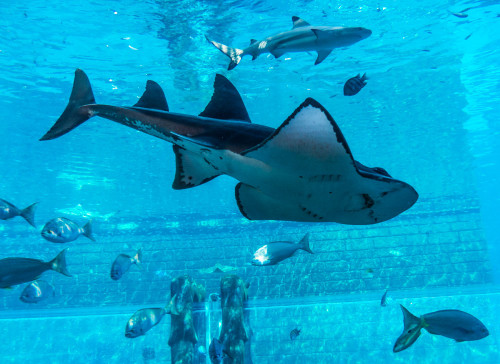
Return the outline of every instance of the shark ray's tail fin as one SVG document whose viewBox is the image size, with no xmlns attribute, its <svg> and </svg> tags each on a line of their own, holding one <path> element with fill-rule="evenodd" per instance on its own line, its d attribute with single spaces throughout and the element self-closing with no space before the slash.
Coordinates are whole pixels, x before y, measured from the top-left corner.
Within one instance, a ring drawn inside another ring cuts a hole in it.
<svg viewBox="0 0 500 364">
<path fill-rule="evenodd" d="M 311 254 L 314 254 L 312 250 L 310 249 L 309 242 L 309 233 L 306 233 L 304 237 L 303 237 L 299 243 L 301 249 Z"/>
<path fill-rule="evenodd" d="M 67 133 L 81 124 L 90 118 L 88 110 L 82 109 L 81 106 L 91 104 L 95 104 L 95 100 L 89 80 L 86 74 L 80 69 L 76 69 L 72 92 L 67 107 L 59 118 L 49 131 L 40 139 L 41 141 L 54 139 Z"/>
<path fill-rule="evenodd" d="M 65 256 L 66 254 L 67 248 L 63 250 L 53 259 L 53 260 L 49 262 L 50 265 L 52 270 L 53 270 L 69 277 L 71 277 L 71 275 L 68 271 L 66 265 L 66 260 Z"/>
<path fill-rule="evenodd" d="M 231 70 L 236 67 L 241 60 L 243 53 L 243 49 L 233 48 L 225 45 L 214 41 L 205 36 L 207 40 L 208 41 L 212 44 L 218 49 L 231 59 L 231 61 L 228 67 L 228 70 Z"/>
<path fill-rule="evenodd" d="M 34 227 L 36 227 L 34 220 L 34 216 L 37 205 L 37 203 L 35 203 L 21 210 L 20 216 L 22 216 L 28 223 Z"/>
</svg>

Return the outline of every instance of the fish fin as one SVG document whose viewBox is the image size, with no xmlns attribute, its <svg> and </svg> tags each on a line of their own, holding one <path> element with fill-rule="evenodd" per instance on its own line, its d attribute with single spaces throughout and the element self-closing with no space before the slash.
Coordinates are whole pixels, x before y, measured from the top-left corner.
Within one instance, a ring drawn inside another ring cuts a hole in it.
<svg viewBox="0 0 500 364">
<path fill-rule="evenodd" d="M 176 307 L 175 301 L 177 298 L 177 294 L 175 294 L 170 300 L 165 309 L 167 313 L 174 315 L 179 315 L 179 312 Z"/>
<path fill-rule="evenodd" d="M 90 104 L 95 104 L 95 100 L 89 80 L 86 74 L 80 69 L 76 69 L 73 87 L 69 102 L 63 113 L 47 133 L 40 139 L 41 141 L 54 139 L 67 133 L 75 128 L 87 120 L 92 116 L 87 112 L 82 112 L 79 107 Z"/>
<path fill-rule="evenodd" d="M 225 77 L 219 74 L 216 74 L 214 85 L 214 92 L 210 101 L 203 112 L 198 115 L 200 116 L 210 118 L 228 120 L 237 120 L 251 122 L 247 110 L 239 93 L 233 84 Z"/>
<path fill-rule="evenodd" d="M 279 58 L 280 57 L 288 51 L 281 49 L 274 49 L 269 52 L 276 58 Z"/>
<path fill-rule="evenodd" d="M 135 263 L 137 267 L 142 270 L 143 269 L 142 266 L 141 262 L 142 260 L 142 247 L 138 249 L 134 257 L 133 256 L 134 265 Z"/>
<path fill-rule="evenodd" d="M 276 199 L 263 193 L 250 185 L 239 182 L 235 189 L 235 196 L 240 211 L 248 220 L 273 220 L 296 221 L 321 221 L 321 219 L 317 214 L 316 216 L 305 208 L 291 203 L 287 201 Z"/>
<path fill-rule="evenodd" d="M 311 165 L 311 160 L 324 160 L 326 164 L 340 163 L 354 169 L 354 159 L 347 143 L 340 129 L 326 109 L 314 99 L 308 97 L 272 134 L 259 144 L 240 154 L 271 164 L 277 161 L 284 167 L 298 171 L 299 176 L 302 171 L 321 174 L 327 173 L 324 169 L 324 163 L 315 167 Z"/>
<path fill-rule="evenodd" d="M 422 319 L 410 313 L 404 306 L 400 305 L 401 309 L 403 313 L 404 325 L 404 330 L 407 330 L 408 327 L 418 325 L 416 326 L 421 325 Z"/>
<path fill-rule="evenodd" d="M 176 172 L 172 187 L 172 188 L 177 190 L 191 188 L 205 183 L 220 175 L 220 174 L 213 166 L 209 164 L 201 157 L 195 153 L 189 151 L 174 144 L 173 148 L 176 158 Z"/>
<path fill-rule="evenodd" d="M 92 233 L 92 220 L 90 220 L 83 226 L 82 230 L 82 234 L 88 238 L 93 241 L 96 241 L 95 238 Z"/>
<path fill-rule="evenodd" d="M 133 107 L 138 107 L 158 110 L 169 111 L 168 105 L 163 91 L 159 84 L 151 80 L 147 80 L 146 89 L 145 91 L 139 100 Z"/>
<path fill-rule="evenodd" d="M 231 59 L 231 61 L 228 67 L 228 70 L 231 70 L 235 68 L 239 63 L 243 54 L 243 50 L 237 48 L 233 48 L 220 43 L 214 41 L 210 39 L 205 35 L 207 41 L 214 45 L 214 46 Z"/>
<path fill-rule="evenodd" d="M 37 203 L 33 203 L 33 204 L 21 210 L 20 215 L 21 216 L 31 225 L 34 227 L 36 227 L 34 220 L 34 216 L 37 205 Z"/>
<path fill-rule="evenodd" d="M 53 260 L 49 262 L 50 265 L 52 270 L 53 270 L 69 277 L 73 276 L 68 272 L 66 264 L 66 260 L 65 256 L 66 254 L 67 248 L 63 250 L 53 259 Z"/>
<path fill-rule="evenodd" d="M 361 78 L 361 81 L 365 81 L 369 79 L 367 75 L 366 74 L 365 72 Z"/>
<path fill-rule="evenodd" d="M 250 45 L 254 44 L 255 43 L 259 41 L 255 39 L 251 39 L 250 41 Z"/>
<path fill-rule="evenodd" d="M 315 65 L 316 65 L 320 64 L 323 60 L 327 58 L 328 56 L 332 51 L 333 50 L 321 50 L 323 51 L 318 51 L 318 55 L 316 61 L 315 60 Z"/>
<path fill-rule="evenodd" d="M 299 27 L 310 26 L 310 24 L 299 17 L 295 16 L 292 16 L 292 19 L 293 25 L 292 29 L 298 28 Z"/>
<path fill-rule="evenodd" d="M 299 243 L 301 249 L 311 254 L 314 254 L 309 245 L 309 233 L 310 232 L 306 233 Z M 299 331 L 300 333 L 300 330 Z"/>
</svg>

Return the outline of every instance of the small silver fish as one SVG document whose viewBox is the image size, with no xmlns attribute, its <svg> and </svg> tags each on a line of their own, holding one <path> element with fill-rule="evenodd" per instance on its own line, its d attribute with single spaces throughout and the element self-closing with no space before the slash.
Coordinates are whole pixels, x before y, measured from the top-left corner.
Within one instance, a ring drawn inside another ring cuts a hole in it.
<svg viewBox="0 0 500 364">
<path fill-rule="evenodd" d="M 451 14 L 459 18 L 467 18 L 468 16 L 469 15 L 464 12 L 468 10 L 469 9 L 466 9 L 460 12 L 453 12 L 449 10 L 448 10 L 450 14 Z"/>
<path fill-rule="evenodd" d="M 401 351 L 409 347 L 417 340 L 421 333 L 422 327 L 431 334 L 444 336 L 453 339 L 458 342 L 479 340 L 489 335 L 489 332 L 482 322 L 475 317 L 465 312 L 457 310 L 444 310 L 433 312 L 417 317 L 413 315 L 405 308 L 401 305 L 404 317 L 404 328 L 402 333 L 396 341 L 393 350 L 395 353 Z"/>
<path fill-rule="evenodd" d="M 301 329 L 296 328 L 294 329 L 290 332 L 290 338 L 291 340 L 295 340 L 300 334 Z"/>
<path fill-rule="evenodd" d="M 81 228 L 74 222 L 64 217 L 60 217 L 51 220 L 46 223 L 42 230 L 41 234 L 43 238 L 54 243 L 63 243 L 70 242 L 75 240 L 81 235 L 85 236 L 93 241 L 96 241 L 92 234 L 92 225 L 90 221 Z"/>
<path fill-rule="evenodd" d="M 260 248 L 254 253 L 254 257 L 252 261 L 252 265 L 273 265 L 278 263 L 292 256 L 297 250 L 301 249 L 311 254 L 314 254 L 309 246 L 309 233 L 307 233 L 298 244 L 291 242 L 272 242 L 267 244 Z"/>
<path fill-rule="evenodd" d="M 20 300 L 26 303 L 37 303 L 51 297 L 55 297 L 55 290 L 53 286 L 49 283 L 43 280 L 38 280 L 32 282 L 25 287 L 20 296 Z"/>
<path fill-rule="evenodd" d="M 134 257 L 130 257 L 129 255 L 123 254 L 118 255 L 112 264 L 110 276 L 112 280 L 118 280 L 128 271 L 131 266 L 135 264 L 139 266 L 141 262 L 142 258 L 142 247 L 136 253 Z"/>
<path fill-rule="evenodd" d="M 34 214 L 36 209 L 37 203 L 35 203 L 23 209 L 18 208 L 6 200 L 0 199 L 0 220 L 5 220 L 10 219 L 14 217 L 19 216 L 23 217 L 30 225 L 36 227 L 34 220 Z"/>
<path fill-rule="evenodd" d="M 361 78 L 360 74 L 347 80 L 345 84 L 344 85 L 343 91 L 345 96 L 353 96 L 357 94 L 362 88 L 366 86 L 366 81 L 368 78 L 365 73 Z"/>
<path fill-rule="evenodd" d="M 125 330 L 125 337 L 130 338 L 135 338 L 146 334 L 149 330 L 160 322 L 167 312 L 166 308 L 147 308 L 145 309 L 141 309 L 135 312 L 130 318 L 127 322 Z"/>
<path fill-rule="evenodd" d="M 30 282 L 39 278 L 41 274 L 48 270 L 53 270 L 69 277 L 71 277 L 66 267 L 66 261 L 65 259 L 66 249 L 64 249 L 52 260 L 48 262 L 45 262 L 41 260 L 28 258 L 6 258 L 0 260 L 0 288 L 6 288 L 23 283 Z"/>
</svg>

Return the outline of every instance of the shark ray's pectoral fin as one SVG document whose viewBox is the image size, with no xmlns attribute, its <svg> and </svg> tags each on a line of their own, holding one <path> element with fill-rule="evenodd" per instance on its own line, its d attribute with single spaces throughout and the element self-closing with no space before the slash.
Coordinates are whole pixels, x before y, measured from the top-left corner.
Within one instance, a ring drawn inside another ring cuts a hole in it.
<svg viewBox="0 0 500 364">
<path fill-rule="evenodd" d="M 269 52 L 276 58 L 279 58 L 280 57 L 287 52 L 285 51 L 287 50 L 279 49 L 274 49 Z"/>
<path fill-rule="evenodd" d="M 274 198 L 245 183 L 238 183 L 235 189 L 235 196 L 240 212 L 247 218 L 251 220 L 272 220 L 295 221 L 300 221 L 311 222 L 322 221 L 321 217 L 313 213 L 306 208 L 295 203 Z"/>
<path fill-rule="evenodd" d="M 294 29 L 298 27 L 301 27 L 310 26 L 310 24 L 299 17 L 295 16 L 292 16 L 293 27 L 291 28 Z"/>
<path fill-rule="evenodd" d="M 237 120 L 250 122 L 250 118 L 242 99 L 239 93 L 232 83 L 225 77 L 217 73 L 214 83 L 214 92 L 210 101 L 203 112 L 198 115 L 200 116 L 210 118 L 228 120 Z"/>
<path fill-rule="evenodd" d="M 198 155 L 192 152 L 182 148 L 175 144 L 173 148 L 176 158 L 176 172 L 172 188 L 177 190 L 181 189 L 185 189 L 198 186 L 207 182 L 220 175 L 220 172 Z"/>
<path fill-rule="evenodd" d="M 328 55 L 333 51 L 331 50 L 320 50 L 322 51 L 318 51 L 318 55 L 316 61 L 315 60 L 315 65 L 317 65 L 322 62 L 322 61 L 328 57 Z"/>
<path fill-rule="evenodd" d="M 165 95 L 159 84 L 153 81 L 148 80 L 146 85 L 146 89 L 145 91 L 139 100 L 133 107 L 139 107 L 144 108 L 161 110 L 165 111 L 169 111 L 168 105 L 166 100 Z"/>
</svg>

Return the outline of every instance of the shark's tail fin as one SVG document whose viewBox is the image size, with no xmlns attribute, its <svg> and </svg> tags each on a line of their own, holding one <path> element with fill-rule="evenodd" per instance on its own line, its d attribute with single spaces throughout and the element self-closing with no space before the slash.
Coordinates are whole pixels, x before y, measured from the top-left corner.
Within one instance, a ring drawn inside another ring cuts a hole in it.
<svg viewBox="0 0 500 364">
<path fill-rule="evenodd" d="M 300 242 L 299 241 L 300 249 L 301 249 L 311 254 L 314 254 L 312 250 L 310 249 L 309 242 L 309 233 L 305 233 L 307 234 L 302 238 Z"/>
<path fill-rule="evenodd" d="M 81 106 L 95 103 L 95 100 L 89 80 L 87 76 L 81 69 L 76 69 L 72 92 L 67 107 L 59 118 L 49 131 L 40 139 L 41 141 L 54 139 L 67 133 L 87 120 L 92 116 L 88 114 L 88 110 L 82 109 Z"/>
<path fill-rule="evenodd" d="M 34 216 L 36 207 L 37 207 L 37 203 L 35 203 L 21 210 L 20 216 L 21 216 L 30 224 L 34 227 L 36 227 L 34 220 Z"/>
<path fill-rule="evenodd" d="M 218 49 L 231 59 L 231 61 L 228 67 L 228 70 L 231 70 L 236 67 L 241 60 L 242 54 L 243 56 L 243 50 L 241 49 L 236 48 L 232 48 L 223 44 L 214 41 L 205 36 L 207 40 L 211 43 Z"/>
<path fill-rule="evenodd" d="M 66 265 L 66 261 L 65 257 L 67 249 L 67 248 L 63 250 L 53 259 L 53 260 L 49 262 L 50 265 L 52 270 L 53 270 L 69 277 L 71 277 L 71 275 L 68 271 Z"/>
</svg>

